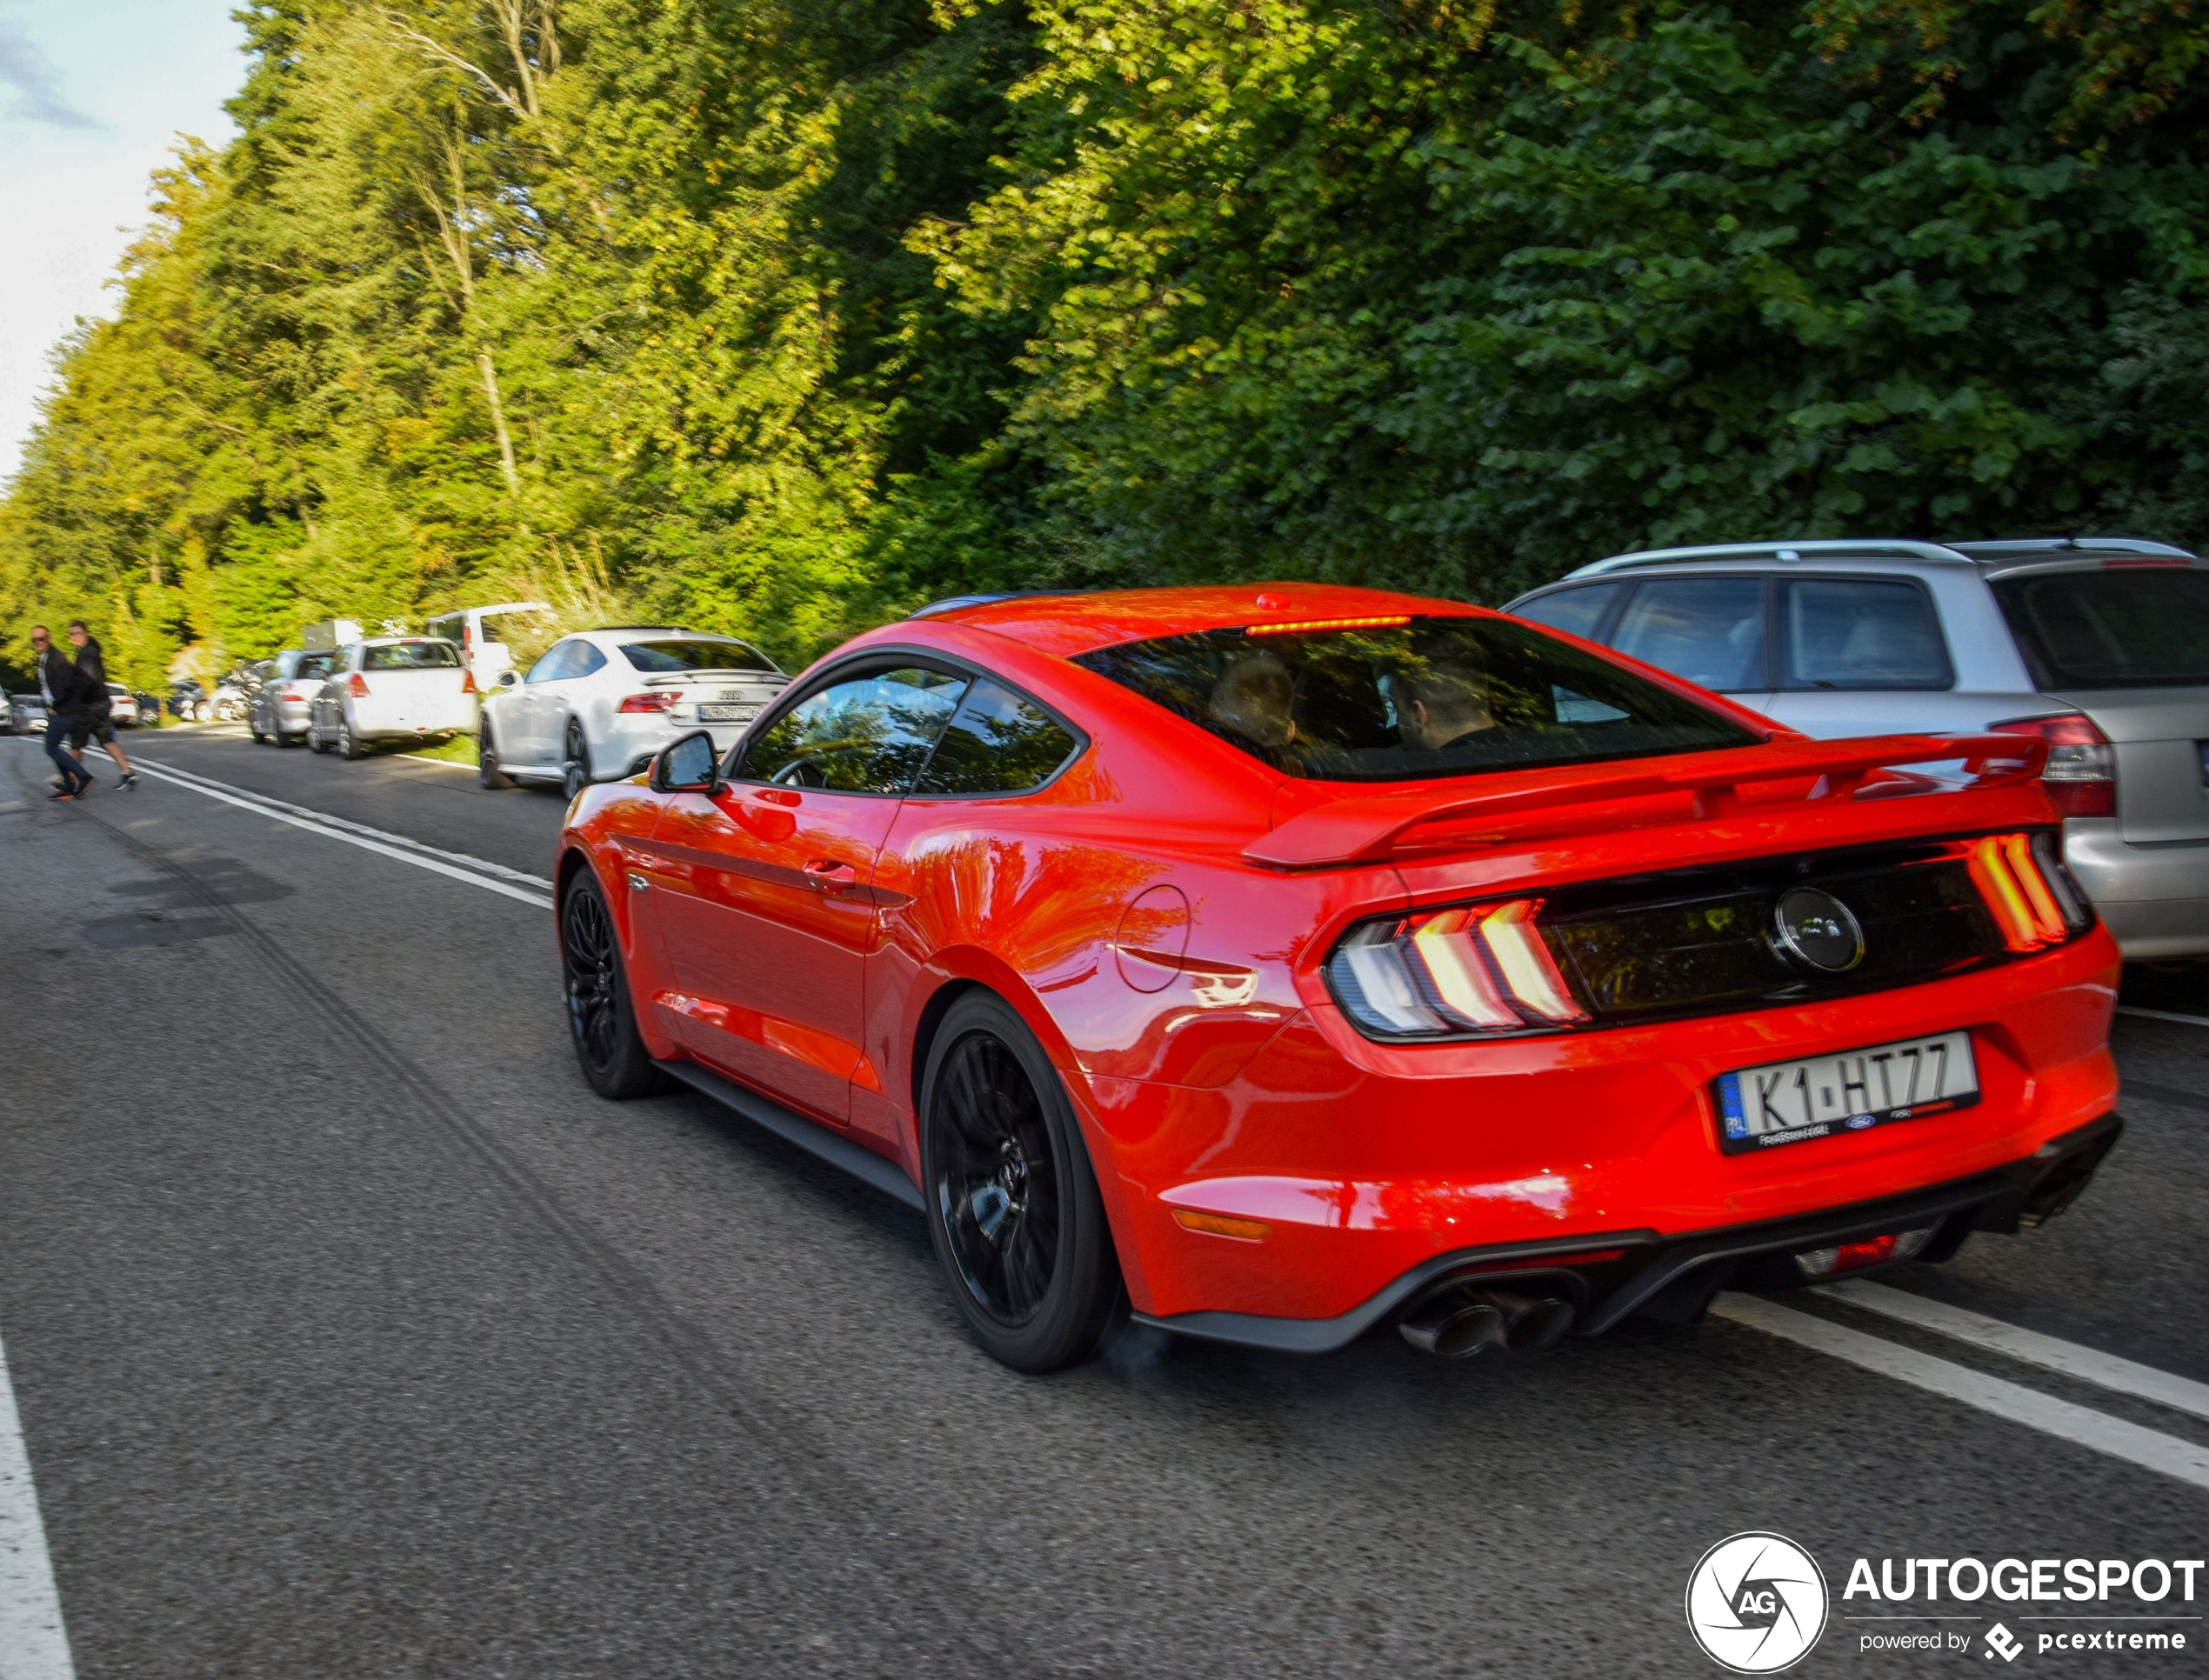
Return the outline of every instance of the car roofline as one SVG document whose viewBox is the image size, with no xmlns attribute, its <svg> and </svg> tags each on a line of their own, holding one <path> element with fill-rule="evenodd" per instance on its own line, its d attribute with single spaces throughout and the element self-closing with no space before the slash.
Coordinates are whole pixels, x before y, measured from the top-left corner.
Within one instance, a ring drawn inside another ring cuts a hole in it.
<svg viewBox="0 0 2209 1680">
<path fill-rule="evenodd" d="M 1718 544 L 1628 552 L 1606 557 L 1572 570 L 1565 577 L 1576 580 L 1639 567 L 1712 560 L 1775 560 L 1785 563 L 1815 556 L 1902 557 L 1944 564 L 1969 565 L 1975 563 L 1957 547 L 1906 539 L 1811 539 L 1800 541 Z"/>
<path fill-rule="evenodd" d="M 2031 560 L 2083 559 L 2110 553 L 2156 557 L 2193 559 L 2199 557 L 2190 550 L 2146 539 L 2076 536 L 2056 538 L 1990 539 L 1951 545 L 1981 565 L 2020 563 Z"/>
</svg>

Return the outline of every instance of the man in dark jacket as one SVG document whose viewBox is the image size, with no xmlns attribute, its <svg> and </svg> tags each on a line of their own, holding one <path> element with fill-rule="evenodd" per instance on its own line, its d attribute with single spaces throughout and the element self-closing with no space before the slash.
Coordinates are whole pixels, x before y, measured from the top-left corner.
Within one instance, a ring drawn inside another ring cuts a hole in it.
<svg viewBox="0 0 2209 1680">
<path fill-rule="evenodd" d="M 81 678 L 70 658 L 52 644 L 47 626 L 34 625 L 31 637 L 41 693 L 48 715 L 44 749 L 61 773 L 57 791 L 50 797 L 57 800 L 72 800 L 90 789 L 94 779 L 67 748 L 67 738 L 77 720 Z"/>
<path fill-rule="evenodd" d="M 97 739 L 122 771 L 117 786 L 123 790 L 134 790 L 137 781 L 118 742 L 112 721 L 112 703 L 100 643 L 91 635 L 84 620 L 71 621 L 67 633 L 77 650 L 74 665 L 78 677 L 81 709 L 70 735 L 72 751 L 82 756 L 90 742 Z"/>
</svg>

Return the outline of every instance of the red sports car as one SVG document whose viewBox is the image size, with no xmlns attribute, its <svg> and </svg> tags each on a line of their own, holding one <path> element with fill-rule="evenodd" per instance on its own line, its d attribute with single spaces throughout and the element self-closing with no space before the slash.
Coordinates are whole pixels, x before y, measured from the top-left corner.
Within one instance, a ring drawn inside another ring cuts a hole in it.
<svg viewBox="0 0 2209 1680">
<path fill-rule="evenodd" d="M 2119 1131 L 2108 1033 L 2119 957 L 2061 863 L 2040 741 L 2012 735 L 1817 742 L 1598 646 L 1464 604 L 1350 588 L 1291 584 L 963 599 L 858 637 L 815 665 L 718 761 L 703 732 L 669 746 L 644 778 L 586 789 L 570 811 L 557 872 L 567 1001 L 584 1072 L 609 1097 L 684 1080 L 921 1207 L 958 1307 L 988 1351 L 1028 1371 L 1084 1359 L 1119 1303 L 1165 1330 L 1271 1349 L 1320 1352 L 1391 1322 L 1416 1345 L 1452 1355 L 1603 1331 L 1630 1317 L 1691 1321 L 1718 1287 L 1778 1289 L 1887 1262 L 1951 1257 L 1972 1231 L 2037 1223 L 2075 1197 Z"/>
</svg>

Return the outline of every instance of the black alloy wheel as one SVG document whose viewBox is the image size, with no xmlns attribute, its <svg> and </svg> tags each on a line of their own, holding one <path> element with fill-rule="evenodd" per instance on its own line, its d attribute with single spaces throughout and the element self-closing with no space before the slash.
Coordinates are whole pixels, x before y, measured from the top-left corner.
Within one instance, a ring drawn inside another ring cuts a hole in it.
<svg viewBox="0 0 2209 1680">
<path fill-rule="evenodd" d="M 938 1031 L 924 1085 L 922 1137 L 924 1191 L 932 1243 L 969 1330 L 990 1354 L 1017 1370 L 1040 1374 L 1078 1363 L 1093 1354 L 1119 1297 L 1120 1281 L 1111 1238 L 1078 1122 L 1056 1070 L 1016 1012 L 996 995 L 977 990 L 954 1002 Z"/>
<path fill-rule="evenodd" d="M 564 797 L 571 802 L 591 781 L 591 770 L 588 745 L 580 726 L 571 720 L 566 728 L 562 770 L 562 784 Z"/>
<path fill-rule="evenodd" d="M 480 786 L 488 790 L 499 790 L 511 788 L 515 783 L 500 770 L 495 743 L 489 721 L 484 718 L 478 724 L 478 778 Z"/>
<path fill-rule="evenodd" d="M 637 1031 L 634 1010 L 613 922 L 595 877 L 585 869 L 573 877 L 562 903 L 560 930 L 566 1006 L 572 1040 L 584 1076 L 598 1096 L 625 1101 L 664 1089 L 666 1081 Z"/>
</svg>

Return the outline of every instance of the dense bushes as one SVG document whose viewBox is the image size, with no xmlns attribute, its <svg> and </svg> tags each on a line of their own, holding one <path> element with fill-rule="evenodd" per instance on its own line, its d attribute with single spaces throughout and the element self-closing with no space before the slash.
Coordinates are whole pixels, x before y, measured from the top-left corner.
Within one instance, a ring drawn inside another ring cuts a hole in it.
<svg viewBox="0 0 2209 1680">
<path fill-rule="evenodd" d="M 2209 535 L 2203 413 L 2203 105 L 2191 77 L 2208 32 L 2176 5 L 1832 0 L 1802 7 L 1135 0 L 1107 5 L 795 0 L 259 0 L 236 143 L 181 155 L 127 268 L 122 311 L 65 347 L 56 397 L 0 516 L 0 590 L 14 619 L 81 612 L 106 624 L 121 667 L 149 681 L 180 644 L 254 655 L 324 613 L 401 617 L 512 590 L 754 633 L 791 658 L 921 597 L 971 587 L 1297 574 L 1386 582 L 1488 599 L 1622 544 L 1784 534 L 1970 535 L 2120 527 L 2185 541 Z"/>
</svg>

